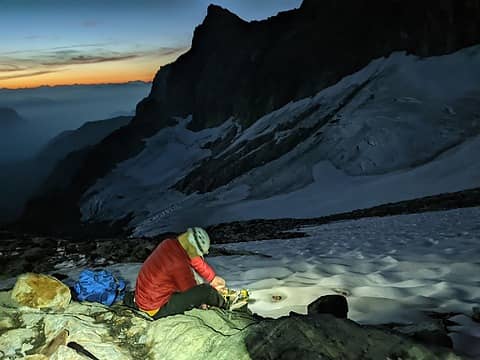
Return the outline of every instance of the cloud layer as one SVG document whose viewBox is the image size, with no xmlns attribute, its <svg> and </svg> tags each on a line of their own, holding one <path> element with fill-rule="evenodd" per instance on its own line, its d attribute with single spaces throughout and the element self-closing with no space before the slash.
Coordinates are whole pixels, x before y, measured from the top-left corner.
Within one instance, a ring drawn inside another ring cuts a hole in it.
<svg viewBox="0 0 480 360">
<path fill-rule="evenodd" d="M 177 56 L 187 50 L 187 47 L 162 47 L 150 49 L 137 45 L 137 49 L 121 49 L 115 48 L 115 44 L 79 44 L 81 45 L 63 46 L 59 46 L 35 50 L 23 50 L 0 53 L 0 81 L 21 78 L 40 76 L 57 72 L 66 72 L 74 70 L 78 71 L 82 65 L 87 65 L 118 62 L 128 62 L 132 60 L 150 62 L 152 63 L 152 70 L 158 68 L 157 64 L 162 62 L 162 58 L 166 57 Z"/>
</svg>

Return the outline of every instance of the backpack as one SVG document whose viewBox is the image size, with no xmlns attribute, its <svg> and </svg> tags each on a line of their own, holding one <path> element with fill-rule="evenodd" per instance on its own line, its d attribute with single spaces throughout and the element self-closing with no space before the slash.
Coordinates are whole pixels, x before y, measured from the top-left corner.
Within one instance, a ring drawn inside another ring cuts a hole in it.
<svg viewBox="0 0 480 360">
<path fill-rule="evenodd" d="M 73 287 L 76 297 L 80 301 L 98 302 L 108 306 L 112 305 L 116 301 L 122 300 L 125 292 L 126 285 L 124 280 L 120 279 L 116 279 L 112 273 L 106 270 L 94 270 L 86 269 L 81 272 L 78 280 Z"/>
</svg>

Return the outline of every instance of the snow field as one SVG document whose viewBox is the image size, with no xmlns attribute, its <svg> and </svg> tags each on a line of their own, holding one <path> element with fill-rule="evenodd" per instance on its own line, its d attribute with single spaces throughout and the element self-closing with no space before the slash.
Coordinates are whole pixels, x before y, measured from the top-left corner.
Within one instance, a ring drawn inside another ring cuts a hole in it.
<svg viewBox="0 0 480 360">
<path fill-rule="evenodd" d="M 424 312 L 458 312 L 464 314 L 451 318 L 460 324 L 451 328 L 455 348 L 460 352 L 480 359 L 480 324 L 473 322 L 470 318 L 474 306 L 480 306 L 480 208 L 467 208 L 447 211 L 337 222 L 321 226 L 308 228 L 309 237 L 297 239 L 260 241 L 226 245 L 229 249 L 256 251 L 272 258 L 239 256 L 208 259 L 220 275 L 224 274 L 229 285 L 236 288 L 247 287 L 252 293 L 251 310 L 264 316 L 275 317 L 287 315 L 291 311 L 306 313 L 307 305 L 320 296 L 337 293 L 346 295 L 349 306 L 349 318 L 362 324 L 417 323 L 428 318 Z"/>
</svg>

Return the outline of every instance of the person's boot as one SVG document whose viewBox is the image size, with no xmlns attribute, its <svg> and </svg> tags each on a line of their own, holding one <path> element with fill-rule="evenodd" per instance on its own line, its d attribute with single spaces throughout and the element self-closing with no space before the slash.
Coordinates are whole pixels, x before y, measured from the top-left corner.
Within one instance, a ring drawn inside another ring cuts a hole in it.
<svg viewBox="0 0 480 360">
<path fill-rule="evenodd" d="M 138 309 L 138 307 L 136 305 L 134 298 L 134 291 L 127 291 L 125 294 L 123 301 L 123 304 L 129 307 L 134 309 Z"/>
</svg>

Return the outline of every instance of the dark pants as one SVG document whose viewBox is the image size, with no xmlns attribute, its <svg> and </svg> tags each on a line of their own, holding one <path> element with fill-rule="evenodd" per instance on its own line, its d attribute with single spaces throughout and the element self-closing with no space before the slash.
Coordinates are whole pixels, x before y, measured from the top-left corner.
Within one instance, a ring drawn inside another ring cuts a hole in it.
<svg viewBox="0 0 480 360">
<path fill-rule="evenodd" d="M 157 319 L 172 315 L 180 314 L 204 304 L 221 308 L 225 306 L 225 302 L 222 296 L 211 286 L 207 284 L 200 284 L 184 292 L 174 293 L 169 300 L 152 318 Z"/>
</svg>

